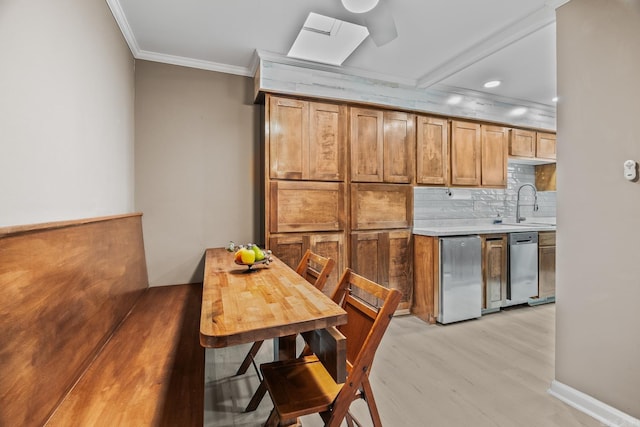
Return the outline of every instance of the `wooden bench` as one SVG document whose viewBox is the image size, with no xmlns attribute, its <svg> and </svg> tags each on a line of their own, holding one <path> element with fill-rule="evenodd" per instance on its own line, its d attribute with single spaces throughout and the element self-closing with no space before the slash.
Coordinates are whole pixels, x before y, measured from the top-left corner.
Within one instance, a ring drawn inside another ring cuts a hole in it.
<svg viewBox="0 0 640 427">
<path fill-rule="evenodd" d="M 0 228 L 0 383 L 0 426 L 161 426 L 165 425 L 202 426 L 204 411 L 204 350 L 199 343 L 199 321 L 202 292 L 200 284 L 148 288 L 140 214 L 126 215 L 28 226 Z"/>
</svg>

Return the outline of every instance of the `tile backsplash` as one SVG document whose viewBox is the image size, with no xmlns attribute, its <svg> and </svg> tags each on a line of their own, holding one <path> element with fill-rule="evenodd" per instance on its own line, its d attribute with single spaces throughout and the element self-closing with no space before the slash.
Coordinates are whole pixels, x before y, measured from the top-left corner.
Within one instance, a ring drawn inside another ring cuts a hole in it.
<svg viewBox="0 0 640 427">
<path fill-rule="evenodd" d="M 523 184 L 535 184 L 535 168 L 531 165 L 511 163 L 508 166 L 508 183 L 506 189 L 502 189 L 443 187 L 414 187 L 414 226 L 419 228 L 448 220 L 476 220 L 480 222 L 493 220 L 499 217 L 514 219 L 516 211 L 517 191 Z M 520 205 L 520 215 L 526 217 L 556 217 L 556 191 L 551 191 L 546 192 L 538 191 L 537 196 L 538 211 L 534 211 L 533 189 L 526 187 L 521 190 Z"/>
</svg>

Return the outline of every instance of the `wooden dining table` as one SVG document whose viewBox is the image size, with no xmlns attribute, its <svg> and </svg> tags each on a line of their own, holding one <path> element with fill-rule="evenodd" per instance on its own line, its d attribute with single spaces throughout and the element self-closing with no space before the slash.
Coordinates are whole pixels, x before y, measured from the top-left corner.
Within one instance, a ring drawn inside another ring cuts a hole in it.
<svg viewBox="0 0 640 427">
<path fill-rule="evenodd" d="M 200 342 L 203 347 L 218 348 L 275 338 L 274 343 L 274 357 L 278 360 L 295 358 L 295 337 L 299 333 L 341 325 L 347 323 L 347 313 L 338 305 L 275 256 L 269 264 L 254 265 L 252 268 L 234 263 L 234 255 L 223 248 L 211 248 L 206 251 L 200 331 Z"/>
</svg>

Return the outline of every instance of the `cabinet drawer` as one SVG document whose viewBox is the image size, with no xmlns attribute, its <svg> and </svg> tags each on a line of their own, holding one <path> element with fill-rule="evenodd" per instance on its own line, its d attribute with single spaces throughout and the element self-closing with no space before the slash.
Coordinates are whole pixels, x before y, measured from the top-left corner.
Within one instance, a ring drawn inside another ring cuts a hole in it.
<svg viewBox="0 0 640 427">
<path fill-rule="evenodd" d="M 412 226 L 412 202 L 413 190 L 411 185 L 377 184 L 351 184 L 351 226 L 353 230 L 391 229 L 396 228 L 407 228 Z"/>
<path fill-rule="evenodd" d="M 344 183 L 316 182 L 275 181 L 270 183 L 270 228 L 272 233 L 314 231 L 339 231 L 345 228 L 345 188 Z"/>
<path fill-rule="evenodd" d="M 556 244 L 556 233 L 555 231 L 552 231 L 548 232 L 539 232 L 538 237 L 539 241 L 538 245 L 541 246 L 555 246 Z"/>
</svg>

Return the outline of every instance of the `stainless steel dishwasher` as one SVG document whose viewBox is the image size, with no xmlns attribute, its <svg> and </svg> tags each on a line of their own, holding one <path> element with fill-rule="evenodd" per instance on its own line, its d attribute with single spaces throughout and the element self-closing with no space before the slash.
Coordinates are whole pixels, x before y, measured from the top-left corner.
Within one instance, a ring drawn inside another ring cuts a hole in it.
<svg viewBox="0 0 640 427">
<path fill-rule="evenodd" d="M 509 250 L 509 268 L 506 306 L 527 303 L 530 297 L 534 297 L 538 295 L 538 232 L 521 232 L 509 234 L 508 242 Z"/>
<path fill-rule="evenodd" d="M 443 324 L 480 317 L 482 308 L 482 293 L 481 240 L 479 236 L 463 236 L 461 237 L 444 237 L 439 239 L 440 249 L 440 278 L 439 301 L 440 305 L 438 317 L 438 321 Z"/>
</svg>

